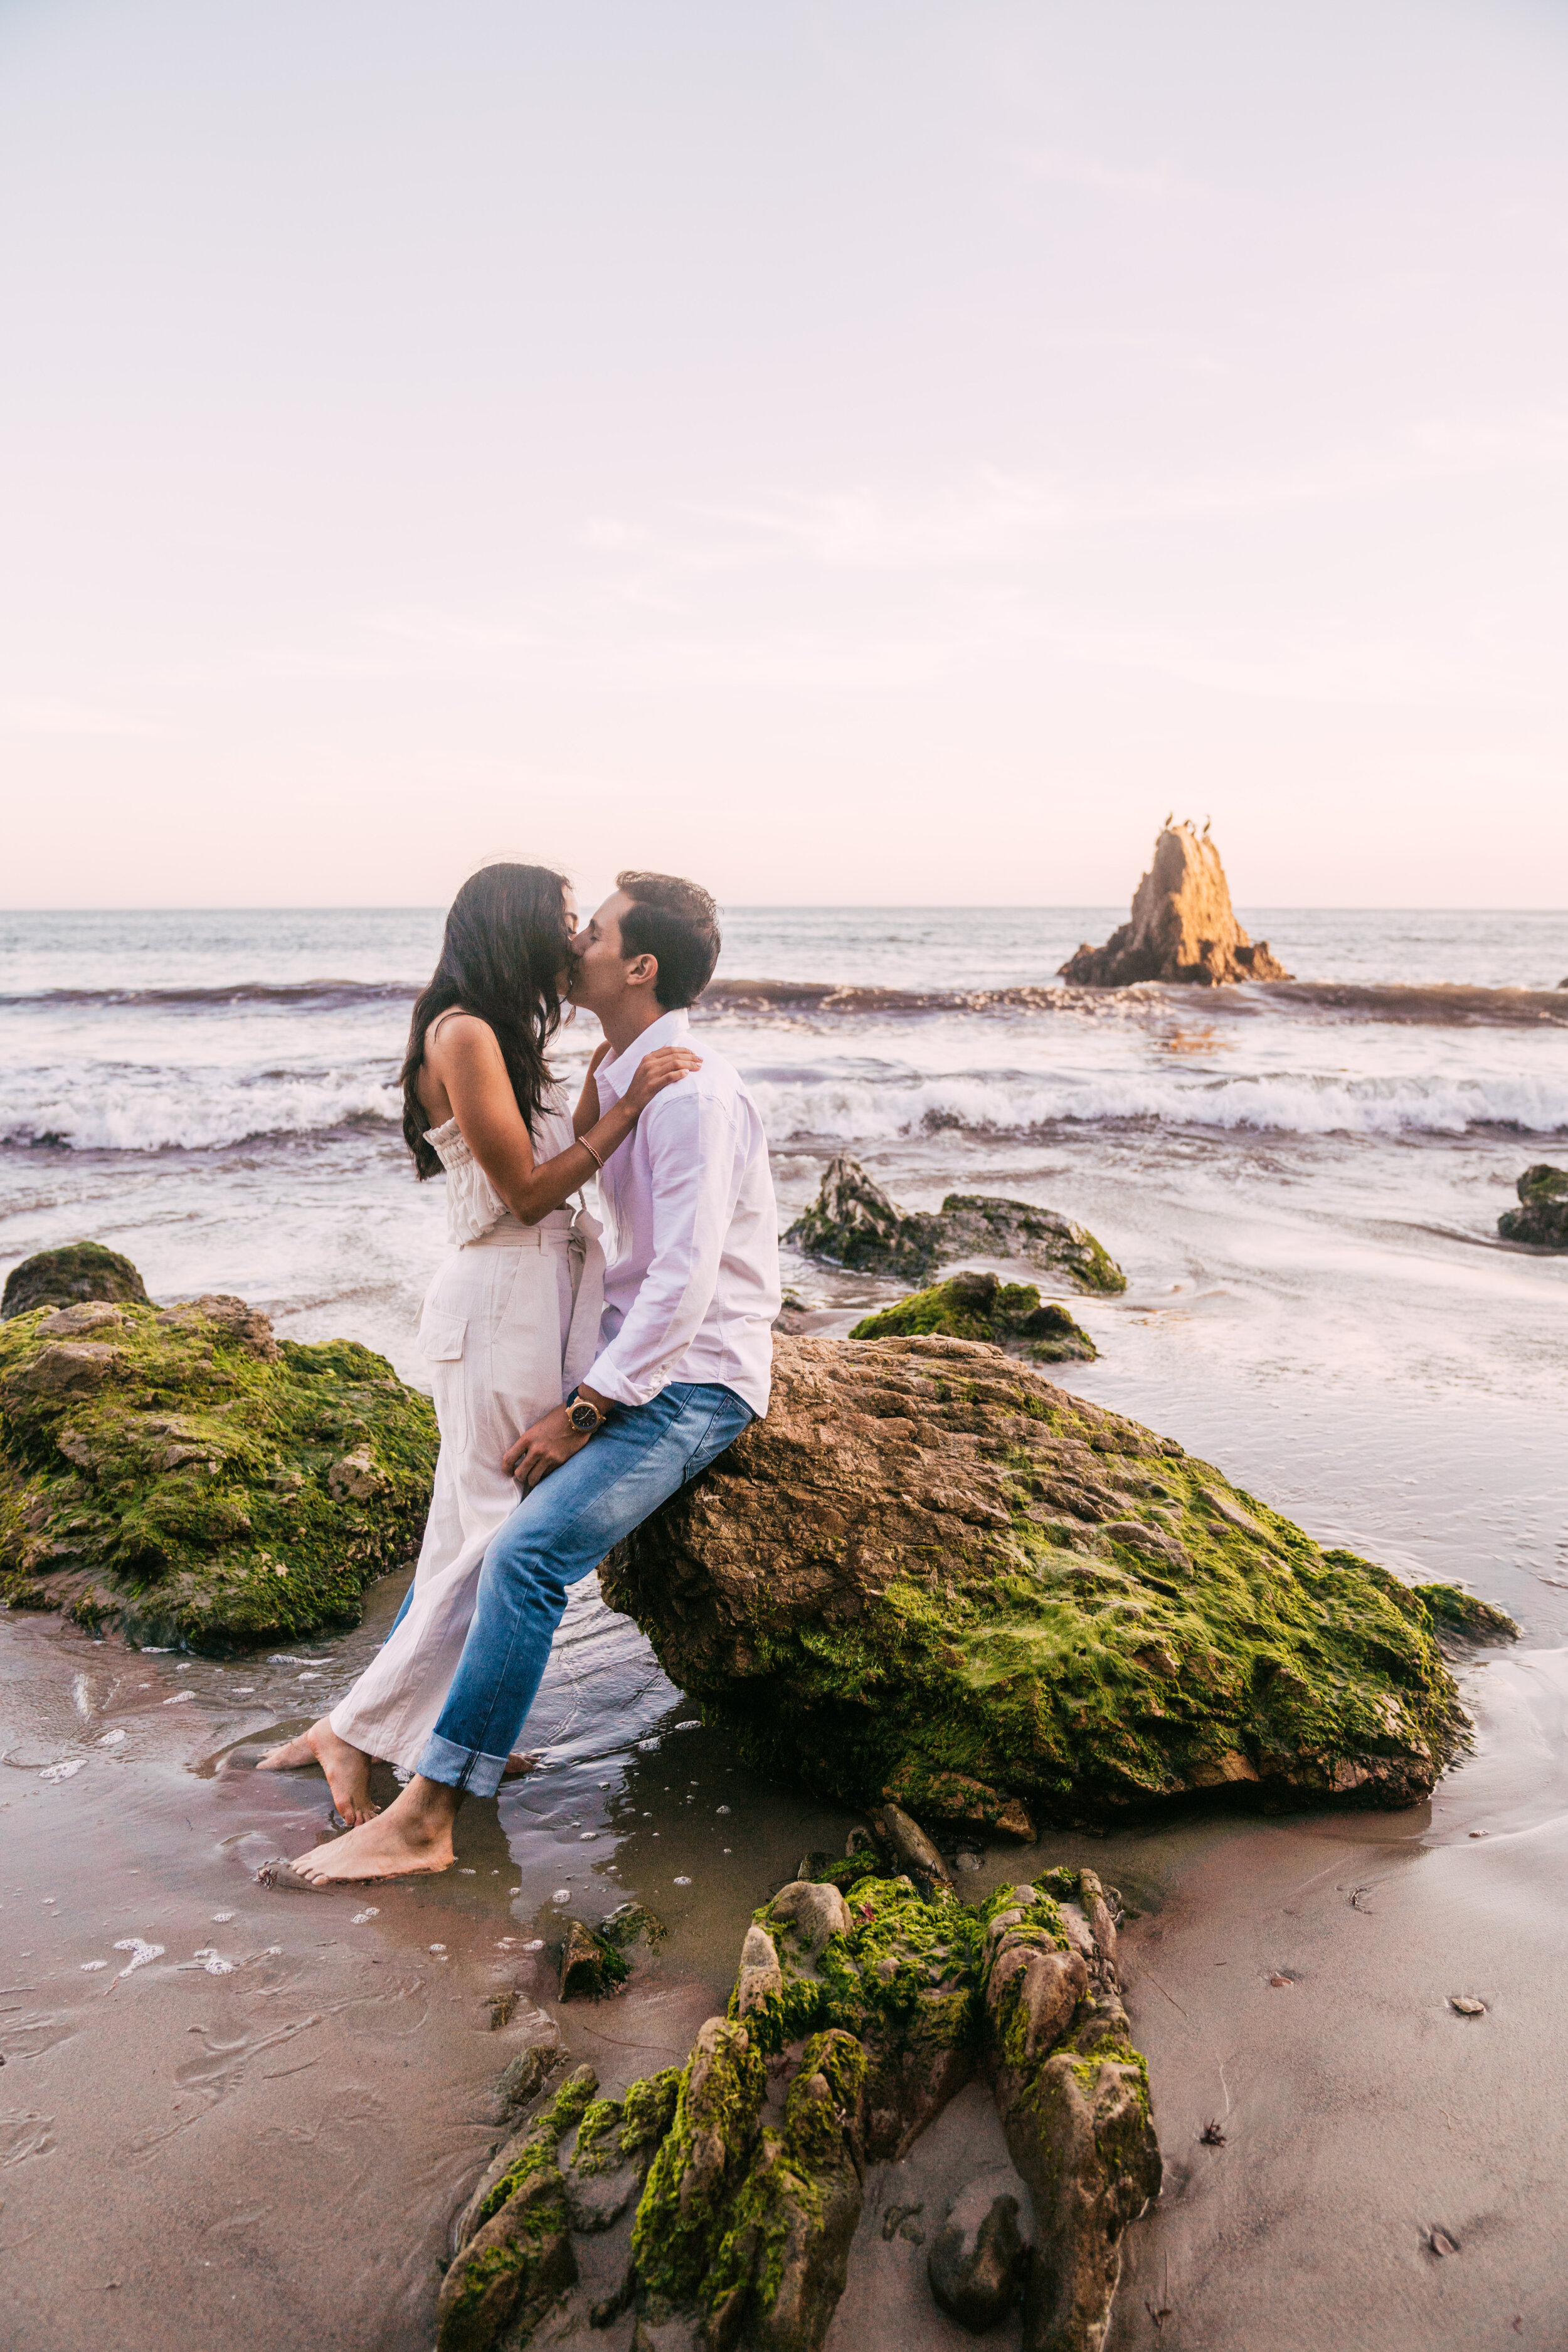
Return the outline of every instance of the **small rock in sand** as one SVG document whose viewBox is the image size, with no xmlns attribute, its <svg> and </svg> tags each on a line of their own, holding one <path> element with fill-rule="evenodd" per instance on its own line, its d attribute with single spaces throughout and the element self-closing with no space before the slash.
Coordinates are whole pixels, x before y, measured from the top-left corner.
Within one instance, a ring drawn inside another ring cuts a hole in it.
<svg viewBox="0 0 1568 2352">
<path fill-rule="evenodd" d="M 1485 2003 L 1477 1998 L 1467 1996 L 1450 1996 L 1450 2006 L 1458 2013 L 1467 2017 L 1476 2017 L 1487 2014 Z"/>
<path fill-rule="evenodd" d="M 1019 2228 L 1018 2196 L 999 2189 L 995 2176 L 973 2183 L 953 2202 L 928 2256 L 928 2277 L 940 2307 L 973 2333 L 984 2332 L 998 2324 L 1016 2302 L 1025 2284 L 1032 2252 Z"/>
<path fill-rule="evenodd" d="M 563 2000 L 585 1998 L 598 1999 L 625 1981 L 630 1971 L 626 1963 L 605 1937 L 595 1932 L 578 1919 L 569 1919 L 560 1969 L 560 1998 Z"/>
</svg>

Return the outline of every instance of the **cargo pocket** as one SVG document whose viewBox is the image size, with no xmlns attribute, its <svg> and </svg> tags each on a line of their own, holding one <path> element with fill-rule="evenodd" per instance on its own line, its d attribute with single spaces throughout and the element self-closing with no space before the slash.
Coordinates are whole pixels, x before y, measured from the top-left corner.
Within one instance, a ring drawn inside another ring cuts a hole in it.
<svg viewBox="0 0 1568 2352">
<path fill-rule="evenodd" d="M 443 1445 L 452 1447 L 461 1455 L 468 1442 L 468 1418 L 463 1360 L 467 1319 L 426 1308 L 420 1321 L 419 1347 L 431 1369 L 433 1400 Z"/>
<path fill-rule="evenodd" d="M 422 1316 L 419 1330 L 419 1343 L 426 1359 L 432 1363 L 458 1361 L 462 1357 L 467 1319 L 428 1309 Z"/>
</svg>

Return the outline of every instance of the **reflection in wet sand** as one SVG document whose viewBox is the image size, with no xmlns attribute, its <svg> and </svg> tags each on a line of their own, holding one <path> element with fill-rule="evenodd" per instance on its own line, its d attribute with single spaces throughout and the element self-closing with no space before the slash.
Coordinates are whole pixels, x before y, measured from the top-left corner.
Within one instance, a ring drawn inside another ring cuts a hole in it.
<svg viewBox="0 0 1568 2352">
<path fill-rule="evenodd" d="M 537 1716 L 541 1764 L 494 1804 L 468 1806 L 458 1822 L 459 1868 L 447 1877 L 321 1896 L 270 1893 L 254 1883 L 258 1862 L 330 1832 L 330 1798 L 319 1774 L 261 1775 L 247 1768 L 269 1739 L 307 1721 L 362 1667 L 402 1598 L 389 1580 L 359 1632 L 300 1653 L 228 1662 L 125 1651 L 45 1616 L 0 1616 L 0 1802 L 5 1860 L 0 1905 L 6 2107 L 1 2139 L 0 2286 L 27 2352 L 97 2352 L 110 2295 L 115 2352 L 162 2352 L 172 2339 L 233 2352 L 337 2345 L 426 2352 L 449 2221 L 502 2132 L 494 2084 L 511 2054 L 552 2029 L 553 1948 L 564 1909 L 598 1921 L 633 1893 L 655 1908 L 671 1932 L 625 1997 L 563 2013 L 570 2039 L 611 2090 L 684 2056 L 702 2019 L 722 2005 L 749 1911 L 810 1846 L 842 1844 L 850 1816 L 752 1781 L 689 1716 L 634 1630 L 585 1591 L 575 1595 Z M 66 1781 L 45 1774 L 68 1760 L 84 1767 Z"/>
</svg>

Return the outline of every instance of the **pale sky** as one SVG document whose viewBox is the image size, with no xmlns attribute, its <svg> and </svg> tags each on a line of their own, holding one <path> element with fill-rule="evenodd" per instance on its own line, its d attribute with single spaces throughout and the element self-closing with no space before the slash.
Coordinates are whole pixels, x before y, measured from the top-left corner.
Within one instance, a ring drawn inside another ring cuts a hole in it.
<svg viewBox="0 0 1568 2352">
<path fill-rule="evenodd" d="M 1129 897 L 1165 811 L 1212 822 L 1243 904 L 1562 906 L 1568 902 L 1568 10 L 1548 0 L 0 0 L 0 902 L 15 906 L 437 903 L 485 855 L 537 854 L 595 877 L 625 862 L 696 873 L 727 902 L 1116 903 Z"/>
</svg>

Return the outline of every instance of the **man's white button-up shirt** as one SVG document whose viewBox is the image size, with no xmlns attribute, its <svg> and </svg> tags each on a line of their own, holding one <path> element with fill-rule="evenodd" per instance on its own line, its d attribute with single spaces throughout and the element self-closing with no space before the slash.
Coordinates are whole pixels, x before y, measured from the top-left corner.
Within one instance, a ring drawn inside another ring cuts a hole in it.
<svg viewBox="0 0 1568 2352">
<path fill-rule="evenodd" d="M 723 1384 L 760 1415 L 766 1412 L 771 1386 L 773 1324 L 781 1304 L 776 1206 L 762 1120 L 737 1071 L 704 1044 L 700 1070 L 658 1093 L 642 1112 L 631 1138 L 611 1155 L 599 1180 L 607 1264 L 600 1353 L 584 1383 L 597 1394 L 628 1406 L 647 1402 L 670 1382 Z M 602 1108 L 625 1095 L 645 1054 L 687 1041 L 689 1024 L 684 1009 L 665 1013 L 595 1074 Z"/>
</svg>

